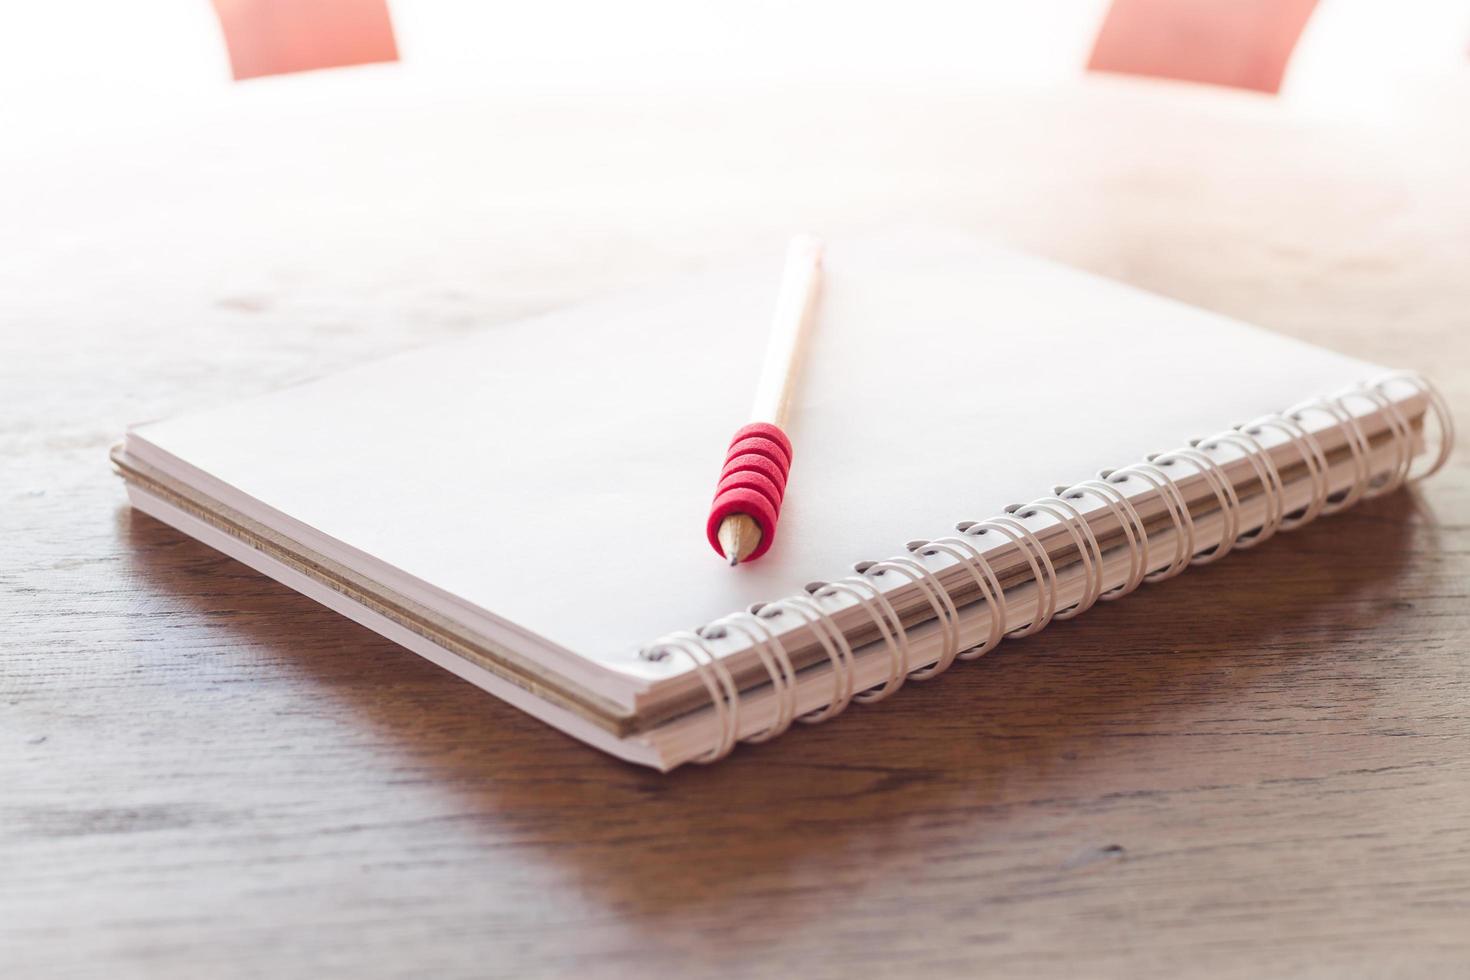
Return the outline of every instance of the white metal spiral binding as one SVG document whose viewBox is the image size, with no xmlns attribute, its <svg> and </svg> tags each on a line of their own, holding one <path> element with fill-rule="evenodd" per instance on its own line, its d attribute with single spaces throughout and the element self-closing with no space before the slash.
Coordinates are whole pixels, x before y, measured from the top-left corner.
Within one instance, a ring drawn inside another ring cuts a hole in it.
<svg viewBox="0 0 1470 980">
<path fill-rule="evenodd" d="M 1054 488 L 1054 496 L 1006 508 L 1006 515 L 957 525 L 961 536 L 909 543 L 911 555 L 855 565 L 858 574 L 837 581 L 812 583 L 806 592 L 719 619 L 697 632 L 676 631 L 643 651 L 653 661 L 678 653 L 688 660 L 709 695 L 720 736 L 696 762 L 712 762 L 728 754 L 741 738 L 740 688 L 710 644 L 735 632 L 744 637 L 767 673 L 776 705 L 772 722 L 742 740 L 757 743 L 779 736 L 796 720 L 813 723 L 830 719 L 852 703 L 873 703 L 894 694 L 908 679 L 923 680 L 939 675 L 957 660 L 972 660 L 995 648 L 1003 638 L 1032 635 L 1053 620 L 1077 616 L 1097 602 L 1120 598 L 1143 584 L 1170 578 L 1189 566 L 1217 560 L 1232 550 L 1253 547 L 1277 534 L 1434 473 L 1445 463 L 1454 442 L 1453 421 L 1443 397 L 1427 380 L 1412 372 L 1397 372 L 1328 398 L 1314 399 L 1116 470 L 1103 471 L 1100 478 Z M 823 708 L 796 715 L 797 671 L 774 623 L 791 614 L 824 652 L 833 676 L 833 693 Z M 913 669 L 908 630 L 884 590 L 872 580 L 893 572 L 915 588 L 931 608 L 939 631 L 941 651 L 933 665 Z M 1036 590 L 1034 612 L 1025 626 L 1011 628 L 1002 581 L 974 541 L 993 530 L 1015 545 Z M 824 599 L 848 600 L 870 620 L 889 659 L 888 677 L 866 690 L 857 690 L 857 653 Z M 961 649 L 961 613 L 950 593 L 920 558 L 951 557 L 975 585 L 989 613 L 989 635 L 969 649 Z M 1043 514 L 1066 532 L 1078 553 L 1084 593 L 1075 604 L 1058 612 L 1058 572 L 1048 550 L 1023 520 Z M 1185 462 L 1199 475 L 1219 506 L 1223 523 L 1220 542 L 1197 553 L 1197 528 L 1183 491 L 1166 469 Z M 1104 549 L 1077 502 L 1090 497 L 1100 502 L 1117 524 L 1130 564 L 1124 583 L 1105 591 Z M 1123 485 L 1135 479 L 1148 483 L 1174 529 L 1174 555 L 1156 569 L 1147 526 Z M 1426 419 L 1432 415 L 1439 431 L 1437 453 L 1424 469 L 1414 473 L 1416 430 L 1387 389 L 1406 384 L 1424 398 Z M 1354 479 L 1345 492 L 1330 494 L 1328 457 L 1319 439 L 1302 422 L 1311 412 L 1330 416 L 1350 455 Z M 1269 431 L 1283 438 L 1299 457 L 1312 493 L 1307 503 L 1288 513 L 1284 476 L 1261 439 Z M 1264 503 L 1264 517 L 1258 529 L 1241 528 L 1241 497 L 1221 462 L 1247 461 Z M 1387 473 L 1373 474 L 1372 443 L 1348 403 L 1356 399 L 1384 418 L 1394 457 Z M 1217 460 L 1210 453 L 1239 453 Z"/>
<path fill-rule="evenodd" d="M 1025 638 L 1047 627 L 1054 615 L 1056 606 L 1056 571 L 1049 554 L 1033 533 L 1018 521 L 1007 517 L 997 517 L 989 520 L 970 524 L 964 530 L 965 534 L 983 535 L 993 530 L 1005 536 L 1021 548 L 1032 571 L 1032 579 L 1036 586 L 1036 612 L 1029 624 L 1006 634 L 1013 638 Z M 1045 568 L 1045 575 L 1040 571 Z"/>
<path fill-rule="evenodd" d="M 1144 581 L 1152 584 L 1178 575 L 1188 567 L 1194 553 L 1195 529 L 1191 512 L 1179 489 L 1172 479 L 1157 466 L 1146 462 L 1133 464 L 1120 470 L 1104 473 L 1103 478 L 1113 483 L 1121 483 L 1135 477 L 1142 479 L 1152 485 L 1158 493 L 1158 499 L 1164 506 L 1174 526 L 1176 547 L 1174 560 L 1159 570 L 1145 575 Z"/>
<path fill-rule="evenodd" d="M 1327 414 L 1344 433 L 1352 459 L 1354 474 L 1354 482 L 1344 495 L 1335 502 L 1329 497 L 1319 514 L 1326 515 L 1333 514 L 1352 506 L 1360 500 L 1368 489 L 1371 476 L 1368 456 L 1371 448 L 1357 421 L 1343 405 L 1340 398 L 1320 398 L 1301 403 L 1284 413 L 1293 420 L 1299 422 L 1308 412 L 1315 411 Z"/>
<path fill-rule="evenodd" d="M 1145 524 L 1128 498 L 1115 486 L 1102 480 L 1088 480 L 1069 488 L 1057 487 L 1055 491 L 1057 496 L 1070 499 L 1080 499 L 1087 493 L 1102 501 L 1122 529 L 1129 555 L 1130 569 L 1128 577 L 1123 584 L 1101 595 L 1100 601 L 1115 600 L 1134 591 L 1144 580 L 1149 568 L 1149 536 Z"/>
<path fill-rule="evenodd" d="M 1171 465 L 1178 460 L 1188 462 L 1196 467 L 1201 477 L 1205 479 L 1219 504 L 1224 524 L 1220 544 L 1190 558 L 1191 564 L 1200 565 L 1215 561 L 1223 557 L 1231 551 L 1240 535 L 1239 512 L 1240 503 L 1232 482 L 1219 464 L 1203 453 L 1191 448 L 1184 448 L 1150 457 L 1150 461 L 1165 466 Z"/>
<path fill-rule="evenodd" d="M 1268 428 L 1282 433 L 1301 456 L 1313 488 L 1312 499 L 1299 516 L 1283 515 L 1280 526 L 1281 530 L 1291 530 L 1314 519 L 1322 513 L 1329 495 L 1327 458 L 1316 437 L 1296 422 L 1280 414 L 1262 417 L 1237 429 L 1246 436 L 1258 435 Z"/>
<path fill-rule="evenodd" d="M 698 676 L 710 695 L 720 733 L 717 743 L 707 752 L 691 761 L 705 764 L 717 761 L 730 753 L 739 737 L 739 690 L 728 670 L 706 646 L 702 638 L 695 633 L 682 631 L 668 635 L 655 643 L 650 649 L 656 655 L 672 652 L 681 653 L 692 662 Z"/>
<path fill-rule="evenodd" d="M 815 592 L 816 596 L 843 594 L 852 597 L 873 621 L 890 656 L 890 676 L 878 687 L 854 695 L 853 700 L 862 704 L 874 703 L 889 696 L 900 688 L 906 680 L 910 656 L 907 633 L 900 618 L 882 591 L 862 577 L 852 577 L 821 585 Z"/>
<path fill-rule="evenodd" d="M 742 611 L 721 618 L 699 632 L 701 639 L 721 639 L 730 629 L 740 633 L 749 641 L 769 676 L 777 704 L 775 721 L 763 731 L 746 737 L 745 741 L 753 743 L 764 742 L 781 734 L 790 727 L 793 720 L 795 699 L 796 671 L 786 651 L 773 631 L 754 614 Z M 706 649 L 710 657 L 715 656 Z"/>
<path fill-rule="evenodd" d="M 1254 532 L 1242 536 L 1238 534 L 1233 543 L 1236 548 L 1246 549 L 1257 546 L 1272 537 L 1281 527 L 1285 512 L 1284 496 L 1285 486 L 1278 469 L 1267 450 L 1258 440 L 1246 433 L 1233 430 L 1220 433 L 1198 443 L 1199 448 L 1207 450 L 1223 444 L 1236 447 L 1252 468 L 1261 490 L 1266 512 L 1261 527 Z"/>
<path fill-rule="evenodd" d="M 934 541 L 919 543 L 915 550 L 930 555 L 943 553 L 958 559 L 974 580 L 988 608 L 990 623 L 990 632 L 986 640 L 978 646 L 957 656 L 962 660 L 972 660 L 982 656 L 998 645 L 1005 635 L 1007 618 L 1004 600 L 1004 589 L 994 571 L 980 552 L 959 538 L 945 538 Z"/>
<path fill-rule="evenodd" d="M 1375 388 L 1365 387 L 1359 390 L 1349 391 L 1340 396 L 1340 402 L 1352 397 L 1361 397 L 1382 412 L 1394 431 L 1395 465 L 1382 481 L 1370 485 L 1364 497 L 1375 497 L 1394 490 L 1402 485 L 1412 465 L 1413 455 L 1413 434 L 1412 427 L 1395 403 Z"/>
<path fill-rule="evenodd" d="M 822 722 L 846 709 L 854 694 L 854 653 L 842 632 L 813 599 L 806 595 L 796 595 L 775 602 L 761 610 L 761 616 L 771 618 L 788 611 L 799 616 L 811 627 L 828 658 L 833 673 L 833 696 L 827 705 L 800 718 L 805 723 Z"/>
<path fill-rule="evenodd" d="M 1052 517 L 1067 531 L 1078 551 L 1085 581 L 1083 597 L 1069 609 L 1056 613 L 1054 618 L 1058 620 L 1070 619 L 1088 610 L 1097 600 L 1103 590 L 1103 554 L 1095 536 L 1079 510 L 1060 498 L 1052 497 L 1038 500 L 1026 505 L 1007 509 L 1023 519 L 1037 512 L 1045 513 Z"/>
<path fill-rule="evenodd" d="M 1435 415 L 1440 431 L 1436 456 L 1426 469 L 1417 474 L 1410 473 L 1407 479 L 1412 482 L 1422 479 L 1436 472 L 1444 465 L 1454 444 L 1455 430 L 1452 416 L 1447 403 L 1440 392 L 1425 378 L 1415 372 L 1399 371 L 1390 373 L 1365 386 L 1381 394 L 1387 385 L 1397 383 L 1408 384 L 1426 398 L 1429 410 Z"/>
<path fill-rule="evenodd" d="M 940 627 L 942 640 L 941 655 L 933 666 L 908 672 L 908 679 L 918 681 L 928 680 L 949 668 L 959 652 L 959 613 L 952 600 L 935 575 L 920 563 L 905 557 L 897 557 L 878 562 L 864 563 L 863 574 L 881 575 L 889 571 L 897 572 L 919 587 L 935 613 Z"/>
</svg>

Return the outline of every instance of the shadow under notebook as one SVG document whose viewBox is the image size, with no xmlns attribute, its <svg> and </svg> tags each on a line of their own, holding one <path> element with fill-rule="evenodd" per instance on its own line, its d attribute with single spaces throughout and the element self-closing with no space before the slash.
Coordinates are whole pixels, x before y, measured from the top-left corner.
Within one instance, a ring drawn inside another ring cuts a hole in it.
<svg viewBox="0 0 1470 980">
<path fill-rule="evenodd" d="M 1412 490 L 1365 503 L 1327 522 L 1315 523 L 1172 581 L 1157 585 L 951 670 L 932 684 L 909 683 L 877 712 L 859 708 L 768 745 L 744 747 L 716 766 L 687 766 L 666 775 L 617 761 L 581 744 L 309 600 L 139 512 L 119 511 L 133 573 L 181 611 L 169 641 L 187 643 L 205 630 L 260 655 L 241 666 L 249 681 L 277 685 L 277 695 L 344 721 L 370 730 L 376 757 L 353 762 L 391 770 L 394 786 L 450 806 L 494 842 L 573 875 L 589 899 L 665 920 L 705 914 L 755 890 L 769 906 L 765 929 L 799 928 L 800 881 L 841 853 L 843 868 L 861 864 L 878 877 L 908 860 L 903 842 L 915 831 L 961 834 L 967 848 L 1002 851 L 1019 840 L 1056 832 L 1060 813 L 1100 812 L 1111 799 L 1199 789 L 1263 777 L 1249 757 L 1275 737 L 1333 725 L 1350 732 L 1374 724 L 1371 680 L 1350 677 L 1357 709 L 1322 711 L 1290 697 L 1319 667 L 1350 676 L 1363 644 L 1334 650 L 1336 636 L 1393 633 L 1415 536 L 1433 533 Z M 1097 839 L 1096 856 L 1122 854 L 1126 843 Z M 1058 854 L 1057 876 L 1092 862 Z"/>
</svg>

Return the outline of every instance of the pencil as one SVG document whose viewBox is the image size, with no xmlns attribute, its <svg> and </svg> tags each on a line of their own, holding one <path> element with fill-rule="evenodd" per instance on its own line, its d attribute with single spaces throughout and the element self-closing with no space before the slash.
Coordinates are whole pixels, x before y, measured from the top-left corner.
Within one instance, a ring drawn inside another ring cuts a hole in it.
<svg viewBox="0 0 1470 980">
<path fill-rule="evenodd" d="M 808 339 L 812 329 L 821 276 L 822 243 L 808 234 L 794 237 L 788 246 L 783 275 L 748 425 L 737 430 L 728 447 L 707 526 L 707 536 L 713 548 L 733 566 L 759 558 L 772 546 L 790 471 L 793 448 L 785 430 Z"/>
</svg>

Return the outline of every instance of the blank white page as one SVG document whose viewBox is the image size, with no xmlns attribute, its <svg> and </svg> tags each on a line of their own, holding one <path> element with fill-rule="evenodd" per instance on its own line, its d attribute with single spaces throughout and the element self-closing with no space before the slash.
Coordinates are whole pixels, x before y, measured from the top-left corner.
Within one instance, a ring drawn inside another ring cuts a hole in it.
<svg viewBox="0 0 1470 980">
<path fill-rule="evenodd" d="M 483 331 L 454 344 L 411 352 L 270 395 L 139 428 L 131 435 L 262 504 L 528 633 L 617 669 L 638 673 L 637 648 L 659 636 L 848 572 L 852 562 L 900 553 L 906 539 L 942 536 L 960 519 L 982 519 L 1051 488 L 1359 381 L 1382 369 L 1089 275 L 949 234 L 909 233 L 828 244 L 818 317 L 790 425 L 795 460 L 775 546 L 760 561 L 733 570 L 714 554 L 703 535 L 709 504 L 730 435 L 746 421 L 783 257 Z"/>
</svg>

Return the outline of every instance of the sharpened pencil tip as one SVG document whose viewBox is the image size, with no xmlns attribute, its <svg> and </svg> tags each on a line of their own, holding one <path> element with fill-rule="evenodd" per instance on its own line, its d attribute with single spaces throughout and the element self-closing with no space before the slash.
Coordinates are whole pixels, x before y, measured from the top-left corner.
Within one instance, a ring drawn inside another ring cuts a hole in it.
<svg viewBox="0 0 1470 980">
<path fill-rule="evenodd" d="M 758 524 L 746 514 L 733 514 L 724 518 L 718 530 L 718 538 L 721 550 L 728 561 L 730 567 L 734 567 L 749 558 L 760 545 L 762 533 Z"/>
</svg>

